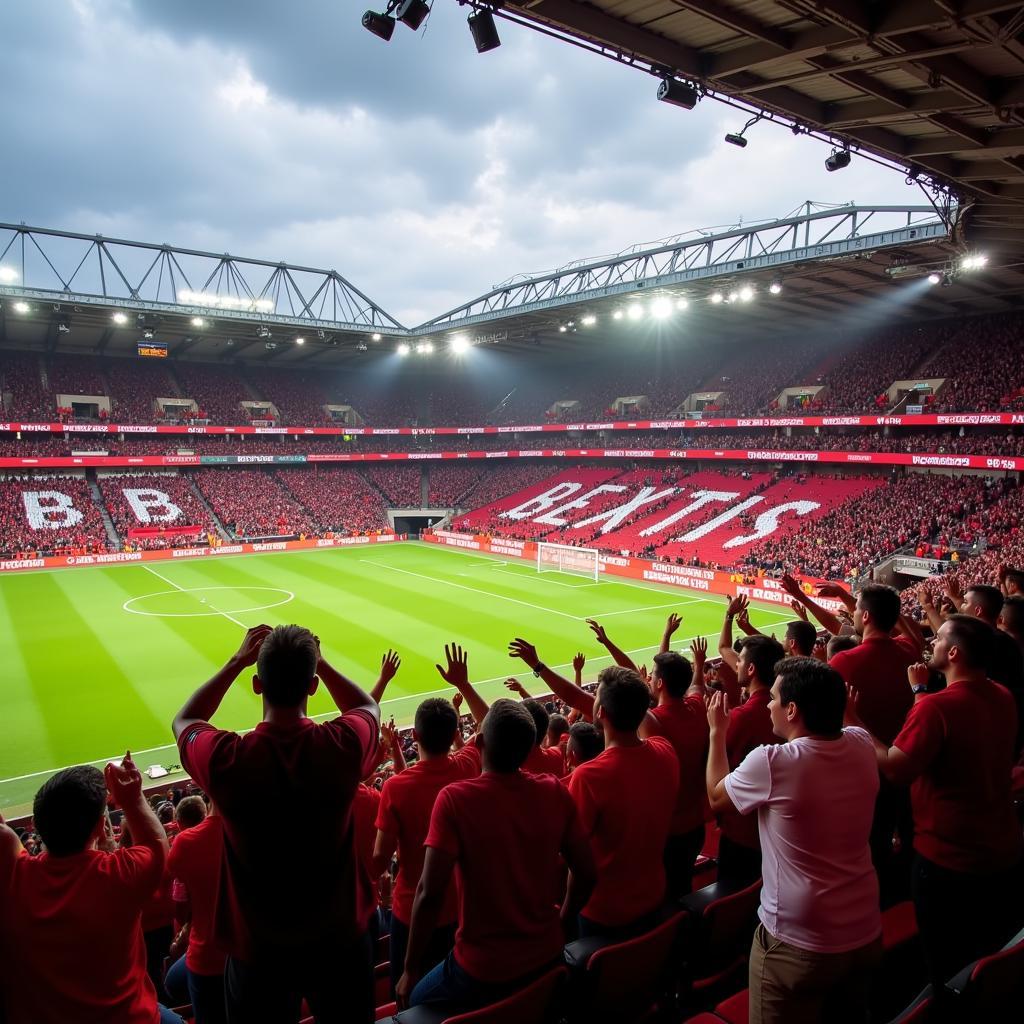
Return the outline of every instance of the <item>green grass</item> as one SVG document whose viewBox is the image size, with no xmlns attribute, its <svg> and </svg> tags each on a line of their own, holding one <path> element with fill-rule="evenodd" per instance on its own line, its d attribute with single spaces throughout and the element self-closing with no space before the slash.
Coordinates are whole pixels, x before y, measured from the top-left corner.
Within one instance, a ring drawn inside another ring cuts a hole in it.
<svg viewBox="0 0 1024 1024">
<path fill-rule="evenodd" d="M 517 635 L 532 641 L 547 664 L 567 670 L 578 649 L 587 655 L 586 680 L 610 662 L 583 620 L 598 616 L 615 642 L 642 662 L 655 653 L 665 619 L 673 609 L 684 616 L 676 647 L 685 650 L 694 635 L 718 636 L 724 600 L 661 587 L 536 572 L 533 566 L 419 543 L 304 552 L 36 572 L 0 577 L 0 635 L 4 638 L 2 741 L 0 745 L 0 806 L 9 817 L 24 812 L 47 774 L 73 763 L 102 763 L 130 747 L 141 766 L 178 763 L 168 725 L 185 698 L 234 652 L 247 625 L 298 622 L 316 631 L 330 660 L 368 689 L 376 679 L 382 653 L 390 646 L 401 652 L 402 668 L 385 695 L 383 711 L 408 725 L 422 696 L 449 691 L 434 668 L 449 640 L 468 649 L 471 677 L 487 700 L 503 695 L 505 677 L 518 672 L 528 689 L 541 687 L 520 662 L 507 658 L 507 643 Z M 233 686 L 215 720 L 220 726 L 239 729 L 253 727 L 262 713 L 246 674 Z M 787 620 L 777 608 L 755 608 L 751 620 L 764 627 Z M 310 715 L 329 716 L 332 702 L 322 689 L 310 700 Z"/>
</svg>

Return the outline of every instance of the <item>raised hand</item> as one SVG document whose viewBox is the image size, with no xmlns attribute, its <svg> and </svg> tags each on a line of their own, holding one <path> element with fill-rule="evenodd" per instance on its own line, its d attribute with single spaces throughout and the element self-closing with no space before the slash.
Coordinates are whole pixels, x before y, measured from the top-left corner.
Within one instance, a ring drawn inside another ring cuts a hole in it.
<svg viewBox="0 0 1024 1024">
<path fill-rule="evenodd" d="M 586 661 L 585 655 L 582 652 L 578 652 L 574 657 L 572 661 L 572 667 L 576 673 L 581 673 L 585 665 Z"/>
<path fill-rule="evenodd" d="M 130 754 L 127 750 L 120 766 L 116 765 L 112 762 L 107 764 L 104 773 L 108 791 L 118 806 L 124 808 L 135 804 L 142 798 L 142 777 Z"/>
<path fill-rule="evenodd" d="M 708 723 L 712 733 L 727 730 L 729 717 L 729 703 L 725 692 L 717 691 L 707 698 L 706 703 Z"/>
<path fill-rule="evenodd" d="M 847 590 L 841 585 L 837 583 L 830 583 L 826 582 L 819 585 L 817 591 L 819 596 L 838 598 L 843 599 L 849 596 Z"/>
<path fill-rule="evenodd" d="M 650 676 L 646 666 L 642 664 L 638 666 L 637 671 L 643 681 L 649 685 L 650 683 Z"/>
<path fill-rule="evenodd" d="M 467 685 L 469 681 L 468 670 L 468 656 L 460 645 L 453 643 L 445 646 L 445 653 L 447 666 L 443 668 L 440 664 L 436 665 L 438 672 L 445 681 L 459 689 Z"/>
<path fill-rule="evenodd" d="M 909 666 L 907 670 L 908 682 L 911 687 L 920 686 L 925 686 L 929 683 L 930 677 L 930 667 L 924 663 L 916 663 Z"/>
<path fill-rule="evenodd" d="M 854 726 L 862 728 L 866 728 L 859 714 L 858 706 L 859 698 L 859 694 L 857 690 L 847 683 L 846 689 L 847 691 L 847 699 L 844 714 L 844 724 L 848 726 Z"/>
<path fill-rule="evenodd" d="M 513 658 L 520 658 L 532 671 L 540 662 L 536 648 L 526 640 L 519 638 L 515 638 L 509 645 L 509 656 Z"/>
<path fill-rule="evenodd" d="M 951 576 L 946 576 L 943 580 L 944 588 L 951 602 L 959 609 L 963 601 L 963 593 L 957 581 Z"/>
<path fill-rule="evenodd" d="M 272 631 L 272 626 L 262 624 L 248 629 L 235 657 L 236 660 L 241 663 L 244 668 L 253 665 L 257 662 L 260 649 L 264 641 Z"/>
<path fill-rule="evenodd" d="M 664 635 L 666 639 L 672 636 L 678 630 L 682 623 L 682 617 L 675 613 L 671 613 L 668 617 L 664 631 Z"/>
<path fill-rule="evenodd" d="M 386 684 L 397 674 L 401 664 L 400 656 L 394 651 L 389 649 L 382 657 L 380 676 L 380 681 Z"/>
<path fill-rule="evenodd" d="M 918 602 L 922 609 L 926 609 L 933 606 L 930 592 L 927 586 L 922 584 L 916 588 L 916 595 Z"/>
<path fill-rule="evenodd" d="M 780 582 L 783 590 L 793 598 L 799 598 L 803 593 L 801 586 L 792 575 L 786 573 L 781 578 Z"/>
<path fill-rule="evenodd" d="M 794 599 L 790 603 L 791 608 L 798 617 L 804 621 L 808 621 L 808 616 L 806 608 L 798 600 Z"/>
<path fill-rule="evenodd" d="M 749 615 L 749 607 L 745 607 L 741 609 L 736 618 L 737 623 L 744 632 L 750 628 Z"/>
<path fill-rule="evenodd" d="M 594 633 L 599 643 L 603 645 L 607 645 L 608 639 L 605 629 L 595 619 L 587 619 L 586 623 Z"/>
<path fill-rule="evenodd" d="M 452 703 L 457 713 L 461 716 L 461 710 L 464 700 L 464 698 L 461 692 L 456 692 L 452 698 Z"/>
<path fill-rule="evenodd" d="M 727 616 L 732 617 L 738 617 L 742 613 L 746 612 L 749 604 L 748 598 L 742 594 L 733 598 L 730 602 L 727 608 Z"/>
<path fill-rule="evenodd" d="M 812 657 L 823 662 L 827 662 L 827 642 L 819 638 L 815 643 L 812 652 Z"/>
<path fill-rule="evenodd" d="M 696 670 L 696 666 L 701 665 L 706 661 L 708 645 L 706 637 L 697 636 L 691 642 L 691 652 Z"/>
<path fill-rule="evenodd" d="M 400 742 L 398 730 L 395 724 L 393 716 L 388 723 L 381 725 L 381 733 L 389 749 L 393 752 L 399 747 Z"/>
</svg>

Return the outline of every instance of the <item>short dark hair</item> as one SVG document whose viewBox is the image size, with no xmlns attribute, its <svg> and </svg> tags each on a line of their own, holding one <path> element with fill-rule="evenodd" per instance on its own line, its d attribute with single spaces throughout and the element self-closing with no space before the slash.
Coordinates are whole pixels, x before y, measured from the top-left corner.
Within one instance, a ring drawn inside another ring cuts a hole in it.
<svg viewBox="0 0 1024 1024">
<path fill-rule="evenodd" d="M 533 717 L 522 703 L 506 699 L 499 699 L 492 703 L 483 721 L 481 730 L 485 756 L 490 767 L 499 772 L 510 773 L 519 769 L 535 745 L 537 735 Z"/>
<path fill-rule="evenodd" d="M 546 734 L 550 718 L 549 714 L 543 705 L 538 701 L 534 699 L 527 699 L 521 702 L 523 706 L 533 718 L 536 736 L 535 745 L 539 746 L 543 741 Z"/>
<path fill-rule="evenodd" d="M 984 668 L 988 671 L 995 656 L 998 639 L 995 629 L 982 619 L 971 615 L 961 614 L 953 614 L 946 619 L 948 643 L 952 646 L 956 646 L 961 653 L 967 666 L 973 668 Z"/>
<path fill-rule="evenodd" d="M 1011 582 L 1019 589 L 1024 591 L 1024 570 L 1009 568 L 1002 574 L 1002 580 L 1003 584 Z"/>
<path fill-rule="evenodd" d="M 42 785 L 35 797 L 33 807 L 34 825 L 50 855 L 57 857 L 68 856 L 82 852 L 103 814 L 107 798 L 107 791 L 103 772 L 92 766 L 76 766 L 59 771 Z"/>
<path fill-rule="evenodd" d="M 451 748 L 459 723 L 458 716 L 452 703 L 446 699 L 435 697 L 420 702 L 415 714 L 414 725 L 417 740 L 424 752 L 431 755 L 440 755 L 445 753 Z"/>
<path fill-rule="evenodd" d="M 974 594 L 976 599 L 972 602 L 981 606 L 984 618 L 994 620 L 998 617 L 1004 603 L 1004 596 L 999 588 L 991 585 L 977 584 L 968 587 L 965 594 Z"/>
<path fill-rule="evenodd" d="M 892 630 L 899 619 L 901 610 L 899 594 L 894 588 L 883 584 L 873 583 L 868 583 L 861 588 L 858 594 L 863 609 L 870 613 L 872 624 L 887 632 Z"/>
<path fill-rule="evenodd" d="M 199 796 L 187 796 L 180 801 L 175 811 L 175 819 L 181 829 L 188 829 L 201 823 L 207 815 L 207 809 L 205 801 Z"/>
<path fill-rule="evenodd" d="M 796 657 L 783 660 L 777 666 L 779 700 L 783 704 L 795 703 L 799 708 L 805 726 L 811 734 L 831 735 L 839 732 L 842 728 L 847 696 L 845 683 L 839 673 L 817 659 L 804 657 Z"/>
<path fill-rule="evenodd" d="M 569 724 L 566 716 L 559 713 L 554 713 L 549 715 L 549 721 L 547 730 L 547 734 L 553 742 L 558 742 L 562 736 L 569 732 Z"/>
<path fill-rule="evenodd" d="M 748 661 L 753 665 L 758 679 L 765 685 L 770 686 L 775 676 L 775 665 L 785 657 L 785 651 L 782 645 L 770 636 L 760 635 L 745 637 L 742 642 L 741 651 L 747 651 Z"/>
<path fill-rule="evenodd" d="M 313 634 L 304 627 L 296 625 L 281 625 L 274 628 L 260 647 L 257 663 L 257 672 L 264 696 L 271 706 L 293 708 L 299 706 L 307 695 L 316 672 L 318 657 L 318 646 Z"/>
<path fill-rule="evenodd" d="M 805 656 L 811 656 L 817 640 L 817 631 L 811 623 L 803 619 L 797 619 L 788 623 L 786 629 L 787 638 L 792 639 L 799 653 Z"/>
<path fill-rule="evenodd" d="M 853 635 L 835 635 L 830 638 L 826 647 L 826 655 L 830 659 L 839 653 L 855 649 L 858 645 L 857 638 Z"/>
<path fill-rule="evenodd" d="M 577 762 L 581 764 L 594 759 L 604 750 L 604 740 L 602 732 L 592 723 L 580 721 L 573 724 L 569 730 L 568 746 Z"/>
<path fill-rule="evenodd" d="M 657 668 L 659 676 L 670 696 L 676 698 L 681 698 L 685 695 L 693 680 L 693 668 L 689 660 L 677 652 L 668 651 L 656 654 L 653 659 L 653 664 Z"/>
<path fill-rule="evenodd" d="M 1005 598 L 1000 615 L 1009 629 L 1015 633 L 1024 632 L 1024 596 L 1015 594 Z"/>
<path fill-rule="evenodd" d="M 616 665 L 607 667 L 598 674 L 597 700 L 612 727 L 617 730 L 626 732 L 635 731 L 643 721 L 650 706 L 650 691 L 639 674 L 630 669 Z"/>
</svg>

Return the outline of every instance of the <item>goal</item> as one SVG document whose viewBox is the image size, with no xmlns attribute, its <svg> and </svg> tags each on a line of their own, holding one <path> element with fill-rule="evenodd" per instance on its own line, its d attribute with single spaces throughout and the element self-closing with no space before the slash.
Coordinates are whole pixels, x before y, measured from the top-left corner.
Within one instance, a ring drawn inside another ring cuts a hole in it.
<svg viewBox="0 0 1024 1024">
<path fill-rule="evenodd" d="M 597 549 L 551 543 L 539 542 L 537 552 L 537 569 L 538 573 L 549 572 L 561 572 L 591 577 L 597 583 L 599 570 L 599 553 Z"/>
</svg>

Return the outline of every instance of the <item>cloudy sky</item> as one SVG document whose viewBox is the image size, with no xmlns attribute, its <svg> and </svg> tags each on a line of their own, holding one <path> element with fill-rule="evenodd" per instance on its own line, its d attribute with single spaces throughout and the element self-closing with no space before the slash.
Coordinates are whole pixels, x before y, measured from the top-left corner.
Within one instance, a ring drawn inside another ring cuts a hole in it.
<svg viewBox="0 0 1024 1024">
<path fill-rule="evenodd" d="M 0 171 L 0 220 L 131 238 L 336 269 L 400 320 L 410 326 L 471 298 L 516 274 L 548 270 L 574 259 L 603 255 L 689 230 L 786 215 L 804 201 L 920 202 L 900 176 L 862 160 L 837 175 L 824 171 L 825 147 L 770 125 L 754 127 L 746 151 L 724 144 L 722 136 L 743 126 L 739 113 L 707 100 L 692 113 L 656 102 L 654 78 L 500 22 L 501 48 L 478 56 L 455 0 L 435 0 L 435 12 L 417 35 L 399 24 L 389 45 L 360 28 L 365 0 L 12 0 L 0 6 L 0 36 L 9 42 L 0 69 L 0 95 L 5 96 Z"/>
</svg>

